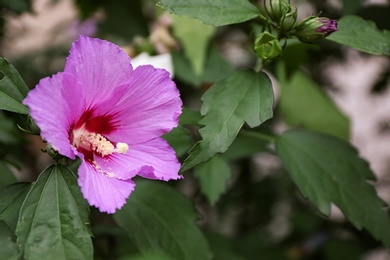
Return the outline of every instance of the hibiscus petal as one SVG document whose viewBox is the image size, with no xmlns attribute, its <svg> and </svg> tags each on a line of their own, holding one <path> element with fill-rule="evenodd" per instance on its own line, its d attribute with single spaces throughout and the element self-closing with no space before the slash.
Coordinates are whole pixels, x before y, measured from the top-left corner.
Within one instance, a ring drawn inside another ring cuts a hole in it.
<svg viewBox="0 0 390 260">
<path fill-rule="evenodd" d="M 94 159 L 94 163 L 96 166 L 98 171 L 100 171 L 108 176 L 123 180 L 127 180 L 132 178 L 136 176 L 141 170 L 145 171 L 146 167 L 140 164 L 135 165 L 125 154 L 114 153 L 110 155 L 105 157 L 95 156 Z"/>
<path fill-rule="evenodd" d="M 95 38 L 91 38 L 81 35 L 79 39 L 73 43 L 71 50 L 66 62 L 65 71 L 76 76 L 82 86 L 82 95 L 85 100 L 88 107 L 95 107 L 97 103 L 110 98 L 114 93 L 123 87 L 123 83 L 128 80 L 133 70 L 129 56 L 121 49 L 118 46 L 107 41 Z"/>
<path fill-rule="evenodd" d="M 121 180 L 114 178 L 110 178 L 101 173 L 97 172 L 95 168 L 89 163 L 83 160 L 78 170 L 78 183 L 81 188 L 84 198 L 86 198 L 90 205 L 96 206 L 101 212 L 106 212 L 110 214 L 114 213 L 118 209 L 119 209 L 126 203 L 126 199 L 130 196 L 131 192 L 134 190 L 135 184 L 132 180 Z"/>
<path fill-rule="evenodd" d="M 110 105 L 114 108 L 110 113 L 115 117 L 116 127 L 116 131 L 108 135 L 109 139 L 115 142 L 125 142 L 130 145 L 144 142 L 160 136 L 168 132 L 178 124 L 178 117 L 181 113 L 182 102 L 180 98 L 180 94 L 174 83 L 169 77 L 169 73 L 162 69 L 156 69 L 149 65 L 139 67 L 133 72 L 130 84 L 122 99 L 118 103 Z"/>
<path fill-rule="evenodd" d="M 147 142 L 130 146 L 128 151 L 125 156 L 126 156 L 133 167 L 142 167 L 140 172 L 137 174 L 140 176 L 151 179 L 157 179 L 166 181 L 171 180 L 181 179 L 183 175 L 178 175 L 180 167 L 180 163 L 177 159 L 175 152 L 164 139 L 160 138 L 156 138 Z"/>
<path fill-rule="evenodd" d="M 75 160 L 75 153 L 70 144 L 69 135 L 69 131 L 72 123 L 81 113 L 81 102 L 75 93 L 76 89 L 79 87 L 75 78 L 71 75 L 64 73 L 58 73 L 50 77 L 42 79 L 34 89 L 30 91 L 23 103 L 29 107 L 31 115 L 41 130 L 42 137 L 52 145 L 61 154 Z"/>
</svg>

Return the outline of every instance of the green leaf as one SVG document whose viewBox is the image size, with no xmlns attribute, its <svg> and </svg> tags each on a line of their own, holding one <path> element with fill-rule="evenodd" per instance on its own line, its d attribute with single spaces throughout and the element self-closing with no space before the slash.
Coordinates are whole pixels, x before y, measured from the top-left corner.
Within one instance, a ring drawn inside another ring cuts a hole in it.
<svg viewBox="0 0 390 260">
<path fill-rule="evenodd" d="M 0 81 L 0 109 L 23 114 L 28 114 L 28 108 L 21 103 L 26 96 L 28 92 L 28 88 L 24 82 L 15 68 L 5 59 L 0 57 L 0 70 L 4 75 Z"/>
<path fill-rule="evenodd" d="M 199 111 L 192 110 L 184 107 L 183 106 L 182 113 L 179 118 L 179 124 L 183 126 L 186 125 L 193 125 L 200 126 L 199 122 L 202 118 Z"/>
<path fill-rule="evenodd" d="M 181 194 L 168 186 L 161 183 L 149 181 L 138 181 L 135 190 L 129 198 L 123 208 L 114 214 L 114 218 L 119 225 L 125 230 L 130 237 L 135 242 L 142 253 L 154 252 L 158 253 L 161 252 L 176 259 L 196 260 L 201 259 L 211 259 L 211 254 L 207 242 L 195 223 L 198 218 L 198 214 L 194 211 L 193 204 Z"/>
<path fill-rule="evenodd" d="M 181 80 L 192 85 L 197 87 L 203 83 L 213 83 L 223 79 L 231 74 L 233 70 L 230 64 L 224 59 L 215 46 L 211 46 L 208 51 L 206 58 L 206 62 L 204 70 L 202 75 L 196 75 L 190 63 L 186 57 L 182 54 L 177 52 L 172 52 L 172 58 L 174 66 L 175 72 L 175 76 Z"/>
<path fill-rule="evenodd" d="M 181 172 L 187 170 L 200 163 L 205 162 L 210 159 L 216 154 L 225 152 L 234 140 L 245 121 L 252 128 L 258 126 L 273 116 L 273 92 L 271 82 L 268 76 L 264 73 L 257 73 L 252 70 L 242 70 L 236 72 L 226 79 L 215 84 L 203 95 L 202 100 L 204 101 L 201 110 L 201 114 L 206 116 L 199 122 L 206 126 L 199 131 L 203 139 L 199 142 L 190 150 L 189 155 L 182 166 Z"/>
<path fill-rule="evenodd" d="M 357 49 L 357 50 L 377 55 L 390 55 L 390 31 L 386 30 L 382 31 L 377 28 L 374 22 L 365 20 L 357 16 L 352 15 L 341 18 L 338 22 L 338 31 L 335 32 L 327 37 L 327 39 L 350 47 Z"/>
<path fill-rule="evenodd" d="M 222 194 L 226 191 L 228 182 L 231 177 L 232 173 L 230 166 L 226 160 L 219 156 L 215 156 L 210 160 L 208 162 L 197 165 L 194 169 L 194 174 L 199 180 L 201 191 L 207 198 L 210 203 L 213 207 L 219 199 Z"/>
<path fill-rule="evenodd" d="M 170 12 L 180 16 L 186 16 L 201 20 L 203 23 L 215 26 L 219 26 L 244 22 L 257 17 L 260 13 L 256 6 L 252 4 L 247 0 L 199 0 L 195 1 L 191 0 L 161 0 L 157 5 Z"/>
<path fill-rule="evenodd" d="M 8 164 L 5 162 L 0 160 L 0 188 L 13 183 L 16 182 L 17 182 L 17 180 L 15 176 L 11 170 L 9 168 Z"/>
<path fill-rule="evenodd" d="M 215 27 L 208 25 L 203 24 L 198 20 L 186 17 L 181 17 L 172 15 L 173 19 L 173 24 L 172 26 L 174 35 L 179 39 L 182 44 L 183 49 L 186 56 L 191 63 L 193 69 L 196 75 L 202 75 L 205 64 L 207 51 L 209 42 L 215 31 Z"/>
<path fill-rule="evenodd" d="M 329 215 L 332 201 L 358 229 L 365 228 L 375 237 L 380 240 L 388 247 L 390 247 L 390 224 L 389 217 L 382 207 L 384 206 L 384 202 L 378 197 L 375 190 L 367 181 L 375 178 L 368 165 L 363 159 L 359 158 L 357 151 L 346 142 L 331 136 L 307 131 L 292 130 L 285 133 L 276 139 L 276 151 L 285 167 L 304 196 L 308 198 L 317 205 L 318 209 L 325 215 Z"/>
<path fill-rule="evenodd" d="M 31 185 L 30 183 L 15 183 L 4 187 L 0 189 L 0 221 L 4 222 L 13 233 L 15 231 L 19 215 L 19 212 L 23 202 L 27 194 L 30 189 Z"/>
<path fill-rule="evenodd" d="M 0 123 L 1 121 L 0 128 L 0 142 L 5 144 L 10 145 L 20 144 L 22 140 L 21 136 L 14 121 L 7 117 L 6 117 L 2 111 L 0 111 Z"/>
<path fill-rule="evenodd" d="M 182 126 L 178 126 L 170 131 L 170 132 L 164 135 L 163 137 L 175 151 L 177 156 L 180 157 L 184 155 L 191 147 L 193 145 L 193 141 L 191 136 L 188 130 Z"/>
<path fill-rule="evenodd" d="M 0 255 L 2 259 L 20 259 L 21 254 L 14 239 L 14 235 L 13 234 L 8 227 L 3 221 L 0 221 Z"/>
<path fill-rule="evenodd" d="M 264 140 L 260 140 L 259 138 L 254 138 L 250 136 L 238 135 L 237 137 L 225 153 L 222 155 L 224 159 L 231 160 L 238 160 L 256 153 L 263 152 L 267 150 L 267 148 L 268 142 Z"/>
<path fill-rule="evenodd" d="M 21 208 L 16 230 L 18 246 L 24 251 L 24 259 L 92 259 L 93 252 L 89 228 L 89 208 L 85 199 L 83 198 L 75 176 L 68 168 L 62 165 L 53 165 L 42 172 L 36 182 L 30 190 Z"/>
<path fill-rule="evenodd" d="M 349 138 L 349 121 L 347 117 L 339 111 L 337 107 L 329 97 L 324 93 L 322 91 L 316 83 L 300 71 L 297 71 L 293 74 L 292 74 L 290 79 L 281 79 L 280 83 L 282 88 L 280 102 L 280 107 L 284 120 L 291 126 L 302 126 L 308 129 L 334 135 L 343 139 L 348 140 Z"/>
</svg>

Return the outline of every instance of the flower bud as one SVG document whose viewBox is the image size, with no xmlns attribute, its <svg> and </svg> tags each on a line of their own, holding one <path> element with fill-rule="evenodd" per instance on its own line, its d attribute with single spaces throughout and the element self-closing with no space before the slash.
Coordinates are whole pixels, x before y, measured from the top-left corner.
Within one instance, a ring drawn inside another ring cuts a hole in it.
<svg viewBox="0 0 390 260">
<path fill-rule="evenodd" d="M 268 32 L 264 32 L 260 34 L 259 34 L 256 39 L 255 41 L 254 50 L 261 59 L 266 61 L 277 57 L 282 53 L 282 49 L 277 38 L 273 35 Z"/>
<path fill-rule="evenodd" d="M 309 43 L 313 43 L 319 40 L 324 38 L 332 33 L 332 32 L 337 31 L 337 20 L 332 20 L 328 18 L 312 16 L 304 20 L 298 24 L 295 34 L 301 41 Z"/>
<path fill-rule="evenodd" d="M 269 7 L 268 12 L 269 16 L 273 21 L 278 23 L 283 15 L 291 11 L 291 6 L 283 0 L 269 0 Z"/>
<path fill-rule="evenodd" d="M 291 31 L 294 27 L 296 23 L 297 19 L 297 10 L 295 7 L 295 10 L 284 14 L 281 19 L 280 22 L 280 26 L 284 32 L 287 32 Z"/>
</svg>

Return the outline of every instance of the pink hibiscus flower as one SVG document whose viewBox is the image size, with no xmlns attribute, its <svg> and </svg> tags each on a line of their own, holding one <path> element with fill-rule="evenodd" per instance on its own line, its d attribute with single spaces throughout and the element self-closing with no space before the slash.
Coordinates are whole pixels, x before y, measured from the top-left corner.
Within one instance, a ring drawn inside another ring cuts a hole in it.
<svg viewBox="0 0 390 260">
<path fill-rule="evenodd" d="M 177 126 L 182 104 L 178 90 L 166 70 L 157 69 L 149 65 L 141 66 L 134 70 L 127 54 L 115 45 L 103 40 L 82 36 L 73 43 L 63 71 L 44 79 L 29 93 L 24 102 L 30 109 L 30 113 L 41 130 L 41 136 L 61 154 L 72 159 L 80 157 L 82 162 L 78 170 L 78 183 L 85 198 L 102 212 L 113 213 L 124 205 L 136 185 L 131 179 L 137 175 L 151 179 L 168 180 L 182 178 L 178 173 L 180 167 L 175 152 L 161 136 Z"/>
</svg>

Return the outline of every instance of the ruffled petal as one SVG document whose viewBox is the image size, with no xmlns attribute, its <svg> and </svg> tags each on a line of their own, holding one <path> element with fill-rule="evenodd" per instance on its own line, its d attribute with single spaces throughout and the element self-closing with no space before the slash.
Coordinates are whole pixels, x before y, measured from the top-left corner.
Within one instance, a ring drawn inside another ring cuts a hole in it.
<svg viewBox="0 0 390 260">
<path fill-rule="evenodd" d="M 88 107 L 93 107 L 112 96 L 114 92 L 118 91 L 129 78 L 133 70 L 129 56 L 121 49 L 116 45 L 107 41 L 95 38 L 91 38 L 81 35 L 79 39 L 73 43 L 65 67 L 65 72 L 75 75 L 82 86 L 82 94 Z"/>
<path fill-rule="evenodd" d="M 115 128 L 117 129 L 108 135 L 109 139 L 115 142 L 125 142 L 128 144 L 138 144 L 159 137 L 168 132 L 178 124 L 178 118 L 181 113 L 182 102 L 180 98 L 180 94 L 175 84 L 169 77 L 169 73 L 162 69 L 156 69 L 149 65 L 139 67 L 133 72 L 130 84 L 122 99 L 115 104 L 110 105 L 114 108 L 111 112 L 116 123 Z"/>
<path fill-rule="evenodd" d="M 135 183 L 131 180 L 121 180 L 114 178 L 110 178 L 101 173 L 97 172 L 95 168 L 89 163 L 83 160 L 78 170 L 78 183 L 81 188 L 84 198 L 88 201 L 90 205 L 96 206 L 101 212 L 106 212 L 110 214 L 115 213 L 116 210 L 121 208 L 126 202 L 126 200 L 134 189 Z"/>
<path fill-rule="evenodd" d="M 138 174 L 141 170 L 145 171 L 147 167 L 140 164 L 135 164 L 128 158 L 130 157 L 125 154 L 114 153 L 105 157 L 95 156 L 93 164 L 97 170 L 101 172 L 110 177 L 113 177 L 118 179 L 127 180 L 132 178 Z"/>
<path fill-rule="evenodd" d="M 166 181 L 171 180 L 181 179 L 183 176 L 178 174 L 180 168 L 180 164 L 176 156 L 175 152 L 164 139 L 160 138 L 156 138 L 144 143 L 130 146 L 128 151 L 125 156 L 127 156 L 128 160 L 132 165 L 134 167 L 142 167 L 138 175 L 146 178 L 153 179 L 157 179 Z"/>
<path fill-rule="evenodd" d="M 78 99 L 77 90 L 79 86 L 73 76 L 65 73 L 57 73 L 51 77 L 43 78 L 34 89 L 30 91 L 23 103 L 29 107 L 31 115 L 41 130 L 41 136 L 56 149 L 59 153 L 72 159 L 75 159 L 75 153 L 70 144 L 69 135 L 70 128 L 75 119 L 82 113 L 82 100 Z"/>
</svg>

